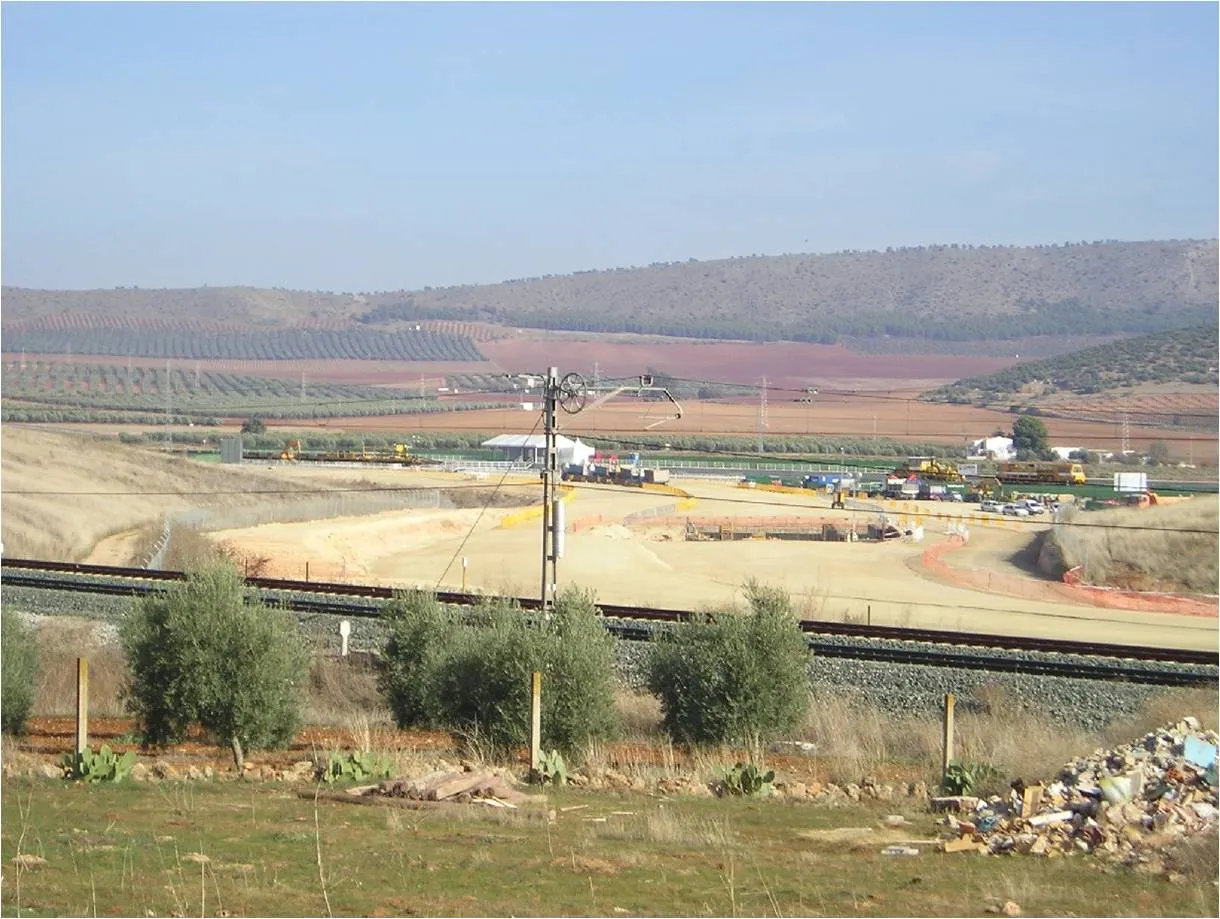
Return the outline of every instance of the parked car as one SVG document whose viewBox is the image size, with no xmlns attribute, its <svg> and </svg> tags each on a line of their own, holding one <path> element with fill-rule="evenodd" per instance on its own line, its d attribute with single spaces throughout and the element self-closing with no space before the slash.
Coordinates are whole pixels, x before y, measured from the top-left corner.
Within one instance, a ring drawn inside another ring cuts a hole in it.
<svg viewBox="0 0 1220 919">
<path fill-rule="evenodd" d="M 1001 505 L 996 501 L 989 499 L 981 501 L 980 510 L 987 512 L 998 513 L 1001 511 Z"/>
<path fill-rule="evenodd" d="M 1031 515 L 1036 515 L 1046 513 L 1046 508 L 1039 502 L 1032 499 L 1028 499 L 1023 504 L 1027 509 Z"/>
<path fill-rule="evenodd" d="M 1001 513 L 1005 515 L 1020 517 L 1026 517 L 1030 516 L 1030 512 L 1028 508 L 1020 505 L 1010 503 L 1002 506 Z"/>
</svg>

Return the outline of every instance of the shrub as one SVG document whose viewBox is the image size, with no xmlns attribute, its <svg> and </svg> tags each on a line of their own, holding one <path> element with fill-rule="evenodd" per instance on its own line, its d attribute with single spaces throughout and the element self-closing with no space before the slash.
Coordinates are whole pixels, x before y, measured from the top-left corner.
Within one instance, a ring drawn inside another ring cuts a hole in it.
<svg viewBox="0 0 1220 919">
<path fill-rule="evenodd" d="M 4 611 L 0 616 L 0 720 L 3 733 L 14 734 L 22 733 L 34 700 L 35 678 L 38 668 L 38 647 L 36 635 L 14 614 Z"/>
<path fill-rule="evenodd" d="M 749 613 L 726 612 L 715 617 L 675 627 L 651 646 L 647 665 L 649 689 L 660 698 L 665 729 L 675 741 L 691 744 L 755 743 L 800 725 L 809 707 L 808 646 L 798 628 L 786 593 L 750 580 L 745 587 L 750 609 Z"/>
<path fill-rule="evenodd" d="M 241 575 L 229 564 L 215 564 L 190 574 L 186 581 L 172 585 L 164 593 L 137 600 L 121 626 L 121 639 L 132 673 L 127 704 L 149 744 L 161 744 L 183 739 L 189 725 L 197 722 L 216 738 L 231 745 L 238 769 L 243 767 L 245 750 L 274 748 L 287 744 L 301 723 L 302 691 L 308 674 L 308 655 L 295 620 L 288 614 L 247 600 Z"/>
<path fill-rule="evenodd" d="M 385 610 L 390 628 L 379 685 L 400 727 L 433 727 L 476 734 L 497 753 L 529 742 L 530 673 L 542 672 L 542 744 L 570 754 L 579 754 L 589 743 L 613 736 L 618 724 L 614 704 L 613 640 L 601 624 L 592 594 L 571 588 L 560 592 L 552 613 L 545 617 L 500 600 L 488 602 L 468 616 L 439 604 L 434 595 L 418 592 L 401 595 Z"/>
</svg>

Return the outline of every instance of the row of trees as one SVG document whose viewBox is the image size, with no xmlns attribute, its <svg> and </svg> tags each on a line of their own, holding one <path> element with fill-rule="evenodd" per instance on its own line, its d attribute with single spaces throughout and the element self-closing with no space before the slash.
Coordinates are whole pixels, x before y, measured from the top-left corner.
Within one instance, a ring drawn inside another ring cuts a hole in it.
<svg viewBox="0 0 1220 919">
<path fill-rule="evenodd" d="M 987 376 L 966 378 L 923 394 L 921 399 L 956 403 L 995 402 L 1004 399 L 1031 383 L 1040 382 L 1051 392 L 1086 394 L 1143 383 L 1176 381 L 1217 384 L 1216 354 L 1220 341 L 1213 316 L 1208 324 L 1113 342 L 1048 359 L 1021 363 Z"/>
<path fill-rule="evenodd" d="M 484 303 L 447 306 L 417 306 L 414 300 L 380 306 L 358 317 L 361 322 L 372 324 L 443 319 L 494 323 L 560 331 L 651 334 L 702 339 L 725 339 L 755 341 L 790 341 L 833 344 L 847 338 L 893 338 L 953 342 L 988 340 L 1017 340 L 1029 337 L 1061 335 L 1068 326 L 1074 335 L 1101 335 L 1150 333 L 1196 325 L 1208 320 L 1214 310 L 1210 307 L 1113 311 L 1072 300 L 1029 304 L 1021 313 L 960 316 L 937 316 L 903 310 L 843 310 L 809 319 L 767 319 L 765 304 L 745 298 L 727 315 L 692 314 L 686 317 L 664 317 L 645 302 L 624 303 L 612 310 L 569 308 L 561 310 L 529 309 L 511 310 Z"/>
<path fill-rule="evenodd" d="M 412 330 L 383 332 L 364 329 L 332 330 L 279 329 L 236 332 L 144 330 L 123 328 L 95 328 L 54 331 L 28 331 L 5 336 L 0 346 L 4 352 L 62 353 L 169 359 L 276 360 L 354 359 L 412 361 L 485 361 L 484 357 L 469 337 L 437 332 Z"/>
<path fill-rule="evenodd" d="M 526 612 L 508 601 L 492 600 L 468 614 L 440 604 L 434 595 L 419 592 L 400 595 L 383 611 L 389 630 L 379 684 L 400 726 L 446 729 L 476 741 L 485 749 L 501 753 L 529 742 L 529 675 L 536 670 L 544 674 L 543 745 L 578 758 L 591 744 L 614 737 L 618 729 L 614 698 L 616 684 L 614 644 L 591 594 L 572 587 L 561 592 L 550 614 Z M 299 729 L 310 654 L 292 615 L 247 599 L 243 577 L 229 564 L 215 564 L 158 594 L 137 600 L 119 630 L 130 673 L 128 705 L 149 745 L 181 741 L 193 724 L 201 725 L 215 740 L 230 747 L 239 770 L 248 751 L 285 745 Z M 800 725 L 809 706 L 809 652 L 785 593 L 753 582 L 746 585 L 748 611 L 728 611 L 659 633 L 650 645 L 645 669 L 648 688 L 660 698 L 666 728 L 675 741 L 687 744 L 755 743 Z M 20 731 L 30 705 L 37 651 L 27 630 L 6 612 L 2 627 L 4 730 Z"/>
<path fill-rule="evenodd" d="M 0 367 L 0 387 L 4 396 L 5 420 L 52 420 L 51 412 L 75 411 L 75 420 L 102 420 L 89 412 L 122 412 L 163 413 L 168 404 L 176 423 L 208 423 L 205 419 L 246 415 L 255 410 L 266 417 L 285 419 L 412 414 L 497 407 L 498 403 L 441 403 L 427 400 L 417 390 L 401 390 L 327 383 L 303 385 L 296 381 L 225 373 L 170 370 L 167 390 L 166 372 L 152 368 L 130 368 L 89 364 L 69 364 L 41 361 L 5 361 Z"/>
</svg>

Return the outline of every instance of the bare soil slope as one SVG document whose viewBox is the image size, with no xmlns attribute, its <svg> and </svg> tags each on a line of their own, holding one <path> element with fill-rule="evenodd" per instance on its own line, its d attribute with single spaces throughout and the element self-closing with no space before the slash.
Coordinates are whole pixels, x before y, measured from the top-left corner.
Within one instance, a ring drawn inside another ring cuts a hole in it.
<svg viewBox="0 0 1220 919">
<path fill-rule="evenodd" d="M 1043 554 L 1058 555 L 1064 568 L 1079 567 L 1086 583 L 1133 590 L 1177 592 L 1216 595 L 1220 579 L 1220 556 L 1217 545 L 1220 534 L 1220 504 L 1214 496 L 1200 496 L 1184 504 L 1134 509 L 1121 509 L 1070 515 L 1068 520 L 1093 524 L 1089 527 L 1063 527 L 1052 531 Z"/>
<path fill-rule="evenodd" d="M 80 561 L 105 537 L 159 524 L 166 511 L 261 500 L 248 493 L 263 490 L 295 490 L 303 487 L 257 470 L 205 465 L 144 448 L 133 447 L 80 434 L 61 433 L 6 423 L 0 438 L 0 480 L 4 492 L 0 504 L 0 538 L 5 556 Z"/>
</svg>

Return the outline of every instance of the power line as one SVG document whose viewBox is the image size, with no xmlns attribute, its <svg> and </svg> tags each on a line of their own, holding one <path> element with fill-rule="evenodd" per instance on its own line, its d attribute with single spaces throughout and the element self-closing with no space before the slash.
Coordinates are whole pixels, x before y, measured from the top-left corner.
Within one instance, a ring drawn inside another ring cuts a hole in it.
<svg viewBox="0 0 1220 919">
<path fill-rule="evenodd" d="M 953 403 L 919 399 L 905 390 L 837 390 L 818 387 L 818 395 L 839 398 L 856 398 L 876 401 L 917 402 L 927 405 L 958 405 Z M 1193 411 L 1147 410 L 1119 405 L 1115 406 L 1112 412 L 1120 416 L 1124 411 L 1137 415 L 1160 417 L 1180 417 L 1216 419 L 1215 413 Z M 760 384 L 723 380 L 711 380 L 665 376 L 665 381 L 697 386 L 718 386 L 757 390 Z M 772 391 L 806 395 L 807 387 L 770 386 Z M 1097 412 L 1106 413 L 1112 410 L 1098 408 Z M 992 411 L 1003 411 L 999 409 L 988 409 Z"/>
<path fill-rule="evenodd" d="M 511 468 L 506 468 L 499 481 L 488 496 L 487 500 L 480 509 L 479 513 L 437 580 L 435 588 L 439 588 L 443 580 L 474 532 L 485 513 L 511 471 Z M 542 419 L 541 414 L 526 437 L 534 435 Z"/>
</svg>

